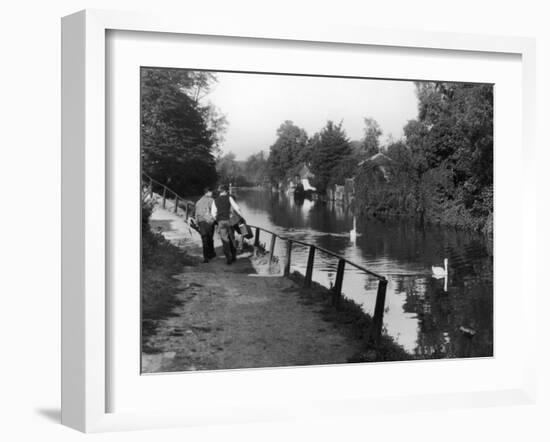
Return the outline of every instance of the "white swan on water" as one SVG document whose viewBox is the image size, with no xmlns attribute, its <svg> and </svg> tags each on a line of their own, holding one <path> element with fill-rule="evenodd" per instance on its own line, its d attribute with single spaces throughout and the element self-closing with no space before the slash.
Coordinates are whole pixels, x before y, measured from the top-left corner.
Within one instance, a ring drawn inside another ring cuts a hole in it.
<svg viewBox="0 0 550 442">
<path fill-rule="evenodd" d="M 350 239 L 354 244 L 356 241 L 357 236 L 356 227 L 356 218 L 354 215 L 353 222 L 353 228 L 350 232 Z"/>
<path fill-rule="evenodd" d="M 437 279 L 442 278 L 446 278 L 448 274 L 448 260 L 446 257 L 444 260 L 444 267 L 442 267 L 432 266 L 432 276 Z"/>
</svg>

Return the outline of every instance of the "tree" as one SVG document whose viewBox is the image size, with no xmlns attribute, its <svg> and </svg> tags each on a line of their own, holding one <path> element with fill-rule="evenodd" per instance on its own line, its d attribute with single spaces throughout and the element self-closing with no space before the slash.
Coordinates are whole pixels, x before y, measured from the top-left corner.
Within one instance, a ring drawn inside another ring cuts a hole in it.
<svg viewBox="0 0 550 442">
<path fill-rule="evenodd" d="M 417 83 L 417 91 L 419 102 L 419 117 L 414 131 L 406 131 L 408 143 L 421 145 L 421 154 L 425 159 L 425 167 L 430 168 L 442 167 L 450 170 L 454 185 L 462 191 L 462 201 L 468 209 L 473 205 L 476 198 L 481 195 L 485 186 L 492 186 L 493 140 L 493 90 L 491 85 L 482 85 L 459 83 Z"/>
<path fill-rule="evenodd" d="M 268 169 L 270 178 L 274 182 L 278 182 L 289 177 L 289 173 L 304 160 L 304 156 L 306 149 L 306 144 L 308 140 L 307 134 L 304 129 L 299 128 L 291 121 L 287 120 L 277 129 L 277 138 L 275 142 L 270 148 L 270 154 L 268 160 Z"/>
<path fill-rule="evenodd" d="M 389 182 L 377 179 L 376 168 L 362 168 L 357 180 L 362 209 L 373 212 L 379 210 L 389 213 L 416 216 L 429 222 L 447 224 L 490 232 L 492 228 L 493 162 L 493 89 L 492 85 L 458 83 L 422 82 L 416 84 L 418 103 L 418 117 L 408 122 L 404 128 L 405 139 L 387 144 L 386 155 L 392 159 L 392 173 Z"/>
<path fill-rule="evenodd" d="M 331 181 L 332 175 L 341 162 L 345 161 L 351 156 L 352 152 L 349 140 L 342 128 L 342 121 L 337 125 L 329 120 L 326 125 L 318 135 L 314 136 L 311 148 L 310 158 L 311 170 L 315 177 L 315 186 L 321 191 L 325 191 Z"/>
<path fill-rule="evenodd" d="M 219 113 L 215 113 L 212 105 L 201 105 L 200 100 L 214 77 L 210 74 L 179 69 L 141 68 L 141 144 L 142 170 L 155 179 L 169 186 L 182 195 L 190 195 L 202 192 L 204 186 L 213 184 L 217 179 L 214 154 L 225 127 L 224 119 Z"/>
<path fill-rule="evenodd" d="M 258 185 L 264 183 L 268 176 L 268 165 L 266 156 L 264 152 L 260 151 L 259 153 L 251 155 L 248 157 L 244 165 L 244 173 L 251 183 Z"/>
<path fill-rule="evenodd" d="M 237 177 L 242 174 L 239 165 L 236 160 L 236 156 L 233 152 L 229 152 L 224 155 L 219 157 L 216 162 L 216 168 L 219 178 L 219 182 L 226 184 L 233 183 Z"/>
<path fill-rule="evenodd" d="M 362 144 L 362 151 L 363 155 L 367 158 L 372 156 L 379 152 L 380 144 L 379 139 L 382 134 L 382 131 L 379 125 L 375 119 L 368 117 L 370 118 L 364 118 L 365 127 L 364 132 L 364 138 Z"/>
<path fill-rule="evenodd" d="M 416 149 L 416 157 L 422 156 L 424 164 L 420 182 L 422 190 L 431 189 L 425 198 L 427 210 L 431 210 L 440 217 L 455 217 L 461 219 L 470 226 L 482 228 L 485 221 L 492 217 L 493 153 L 493 85 L 431 82 L 416 84 L 419 101 L 419 115 L 413 131 L 406 131 L 408 143 L 421 145 L 421 151 Z"/>
</svg>

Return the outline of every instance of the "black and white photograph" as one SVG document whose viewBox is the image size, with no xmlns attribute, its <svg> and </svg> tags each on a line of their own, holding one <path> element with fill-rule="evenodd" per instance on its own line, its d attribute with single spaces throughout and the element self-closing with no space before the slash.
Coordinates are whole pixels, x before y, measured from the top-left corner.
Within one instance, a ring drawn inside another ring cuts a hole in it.
<svg viewBox="0 0 550 442">
<path fill-rule="evenodd" d="M 73 442 L 93 438 L 111 442 L 148 442 L 152 439 L 211 442 L 352 441 L 366 438 L 408 442 L 547 441 L 550 395 L 547 314 L 550 304 L 546 291 L 550 243 L 549 154 L 546 124 L 550 115 L 550 29 L 544 2 L 463 1 L 452 6 L 431 0 L 381 2 L 288 0 L 261 3 L 248 0 L 198 2 L 101 0 L 41 2 L 7 2 L 0 17 L 5 68 L 0 71 L 2 90 L 4 216 L 2 222 L 3 362 L 0 440 Z"/>
<path fill-rule="evenodd" d="M 140 73 L 141 115 L 141 325 L 142 373 L 281 367 L 493 356 L 493 85 L 485 84 L 193 70 L 143 66 Z"/>
</svg>

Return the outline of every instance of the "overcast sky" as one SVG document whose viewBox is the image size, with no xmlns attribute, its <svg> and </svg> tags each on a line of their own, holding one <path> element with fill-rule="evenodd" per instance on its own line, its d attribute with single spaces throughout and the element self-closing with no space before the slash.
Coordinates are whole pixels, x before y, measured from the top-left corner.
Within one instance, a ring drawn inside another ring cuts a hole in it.
<svg viewBox="0 0 550 442">
<path fill-rule="evenodd" d="M 244 160 L 250 155 L 263 150 L 269 153 L 269 148 L 275 141 L 277 128 L 287 119 L 306 130 L 308 137 L 317 132 L 330 120 L 337 123 L 343 119 L 343 127 L 351 140 L 362 139 L 364 127 L 363 117 L 371 117 L 377 120 L 383 132 L 381 139 L 383 144 L 390 133 L 396 139 L 403 135 L 403 127 L 408 120 L 417 118 L 417 101 L 413 82 L 407 81 L 375 80 L 236 73 L 217 73 L 218 82 L 204 99 L 215 104 L 227 117 L 228 125 L 222 150 L 224 154 L 230 151 L 236 154 L 238 160 Z"/>
</svg>

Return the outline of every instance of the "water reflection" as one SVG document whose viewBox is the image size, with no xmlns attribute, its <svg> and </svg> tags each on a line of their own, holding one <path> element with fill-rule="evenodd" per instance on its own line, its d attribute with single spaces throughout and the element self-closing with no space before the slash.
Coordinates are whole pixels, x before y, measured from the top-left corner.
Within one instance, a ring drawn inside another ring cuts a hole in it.
<svg viewBox="0 0 550 442">
<path fill-rule="evenodd" d="M 490 356 L 493 352 L 493 273 L 492 244 L 481 235 L 442 228 L 420 228 L 413 223 L 400 221 L 386 222 L 358 219 L 356 244 L 351 243 L 349 233 L 353 225 L 352 214 L 340 204 L 329 205 L 308 200 L 295 200 L 292 196 L 255 189 L 237 189 L 236 194 L 250 224 L 258 225 L 285 235 L 313 243 L 342 255 L 388 278 L 385 324 L 386 330 L 408 351 L 424 358 L 478 356 Z M 342 291 L 369 312 L 373 311 L 378 281 L 347 265 Z M 313 277 L 317 281 L 327 286 L 334 282 L 337 260 L 317 253 Z M 308 250 L 295 244 L 292 253 L 292 268 L 304 272 Z M 443 279 L 434 279 L 431 275 L 431 265 L 442 265 L 444 257 L 449 259 L 449 271 L 446 291 Z M 281 257 L 285 256 L 285 245 L 277 242 L 276 253 Z M 472 338 L 460 328 L 476 331 Z M 270 238 L 262 237 L 261 242 L 268 242 Z"/>
</svg>

